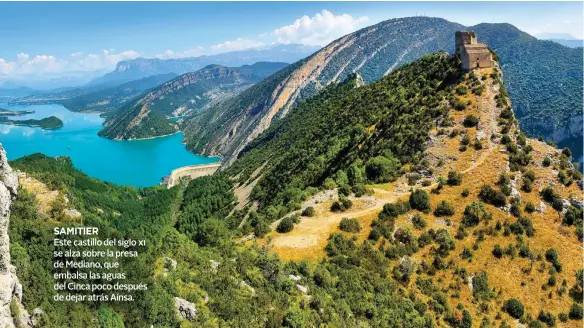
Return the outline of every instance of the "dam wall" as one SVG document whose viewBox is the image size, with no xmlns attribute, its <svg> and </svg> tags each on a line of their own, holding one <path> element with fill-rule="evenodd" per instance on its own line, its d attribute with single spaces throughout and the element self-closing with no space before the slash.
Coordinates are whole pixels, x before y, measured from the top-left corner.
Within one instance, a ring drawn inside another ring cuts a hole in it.
<svg viewBox="0 0 584 328">
<path fill-rule="evenodd" d="M 221 163 L 214 163 L 212 164 L 206 164 L 186 166 L 178 168 L 172 171 L 170 175 L 163 178 L 162 184 L 167 186 L 169 188 L 179 184 L 183 179 L 189 181 L 196 178 L 203 176 L 210 175 L 214 173 L 221 167 Z"/>
</svg>

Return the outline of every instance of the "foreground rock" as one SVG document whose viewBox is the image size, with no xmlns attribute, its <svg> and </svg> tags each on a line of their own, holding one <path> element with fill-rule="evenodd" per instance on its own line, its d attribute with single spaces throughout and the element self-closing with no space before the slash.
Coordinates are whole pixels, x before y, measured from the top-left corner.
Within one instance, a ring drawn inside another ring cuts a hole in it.
<svg viewBox="0 0 584 328">
<path fill-rule="evenodd" d="M 22 296 L 22 285 L 20 284 L 16 275 L 16 269 L 10 262 L 9 237 L 8 232 L 10 213 L 10 208 L 17 195 L 18 183 L 18 177 L 8 164 L 6 153 L 0 143 L 0 327 L 31 327 L 32 325 L 28 314 L 21 304 Z M 18 309 L 18 318 L 13 318 L 14 315 L 11 310 L 11 304 Z"/>
<path fill-rule="evenodd" d="M 196 309 L 194 304 L 184 299 L 178 297 L 174 297 L 174 301 L 175 309 L 176 310 L 178 315 L 183 319 L 185 319 L 192 322 L 196 319 L 197 313 Z"/>
</svg>

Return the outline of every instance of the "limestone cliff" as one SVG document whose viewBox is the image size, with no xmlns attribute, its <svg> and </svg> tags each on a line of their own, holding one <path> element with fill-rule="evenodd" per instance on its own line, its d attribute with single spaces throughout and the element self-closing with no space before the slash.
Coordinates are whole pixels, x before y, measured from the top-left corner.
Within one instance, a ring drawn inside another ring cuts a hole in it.
<svg viewBox="0 0 584 328">
<path fill-rule="evenodd" d="M 19 282 L 15 272 L 15 268 L 10 261 L 9 237 L 8 232 L 10 213 L 10 208 L 17 195 L 18 183 L 17 173 L 13 172 L 7 161 L 6 153 L 0 143 L 0 327 L 28 327 L 32 326 L 28 314 L 21 305 L 22 293 L 22 286 Z M 18 309 L 17 313 L 12 313 L 12 309 Z M 19 315 L 14 318 L 15 315 Z"/>
</svg>

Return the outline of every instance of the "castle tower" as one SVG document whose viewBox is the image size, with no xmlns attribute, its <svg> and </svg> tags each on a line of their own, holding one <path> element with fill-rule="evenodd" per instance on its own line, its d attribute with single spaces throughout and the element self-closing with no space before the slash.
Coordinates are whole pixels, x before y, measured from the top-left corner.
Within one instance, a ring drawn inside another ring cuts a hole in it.
<svg viewBox="0 0 584 328">
<path fill-rule="evenodd" d="M 461 53 L 461 49 L 463 45 L 477 44 L 477 38 L 475 32 L 471 31 L 457 31 L 455 34 L 455 53 L 460 59 Z"/>
<path fill-rule="evenodd" d="M 455 55 L 461 60 L 463 69 L 470 70 L 477 68 L 490 68 L 494 66 L 491 52 L 488 47 L 488 46 L 482 43 L 478 43 L 476 35 L 473 31 L 457 31 L 455 34 Z"/>
</svg>

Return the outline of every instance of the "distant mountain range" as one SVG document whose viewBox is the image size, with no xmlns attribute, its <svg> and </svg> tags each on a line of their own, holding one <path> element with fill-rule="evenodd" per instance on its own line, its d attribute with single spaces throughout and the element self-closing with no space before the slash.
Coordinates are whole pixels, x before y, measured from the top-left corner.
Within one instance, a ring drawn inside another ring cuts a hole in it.
<svg viewBox="0 0 584 328">
<path fill-rule="evenodd" d="M 170 134 L 178 131 L 177 124 L 167 118 L 180 117 L 195 114 L 207 107 L 242 91 L 289 64 L 285 63 L 259 62 L 252 65 L 246 65 L 239 67 L 229 67 L 218 65 L 210 65 L 195 72 L 184 74 L 153 89 L 137 100 L 126 105 L 117 112 L 109 117 L 104 124 L 106 126 L 98 135 L 113 139 L 137 139 Z"/>
<path fill-rule="evenodd" d="M 556 42 L 565 46 L 573 48 L 580 47 L 584 47 L 584 40 L 578 39 L 567 33 L 543 33 L 535 35 L 538 39 L 543 40 L 547 40 Z"/>
<path fill-rule="evenodd" d="M 108 70 L 98 70 L 96 71 L 75 71 L 60 73 L 55 73 L 51 74 L 45 73 L 38 75 L 18 76 L 7 79 L 0 79 L 0 89 L 14 89 L 22 87 L 25 87 L 37 90 L 41 92 L 54 92 L 53 89 L 70 88 L 83 85 L 89 83 L 91 80 L 104 75 Z"/>
<path fill-rule="evenodd" d="M 25 97 L 40 92 L 38 90 L 26 87 L 19 87 L 15 88 L 0 88 L 0 97 L 7 98 Z"/>
<path fill-rule="evenodd" d="M 173 59 L 139 58 L 132 60 L 128 60 L 119 62 L 115 70 L 91 81 L 88 85 L 97 85 L 105 83 L 120 82 L 125 82 L 153 75 L 170 73 L 181 74 L 195 71 L 212 64 L 234 67 L 253 64 L 257 62 L 281 62 L 290 63 L 295 62 L 317 51 L 320 47 L 294 44 L 288 45 L 277 45 L 265 48 L 256 48 L 239 51 L 228 52 L 215 55 L 205 55 L 197 57 Z"/>
</svg>

